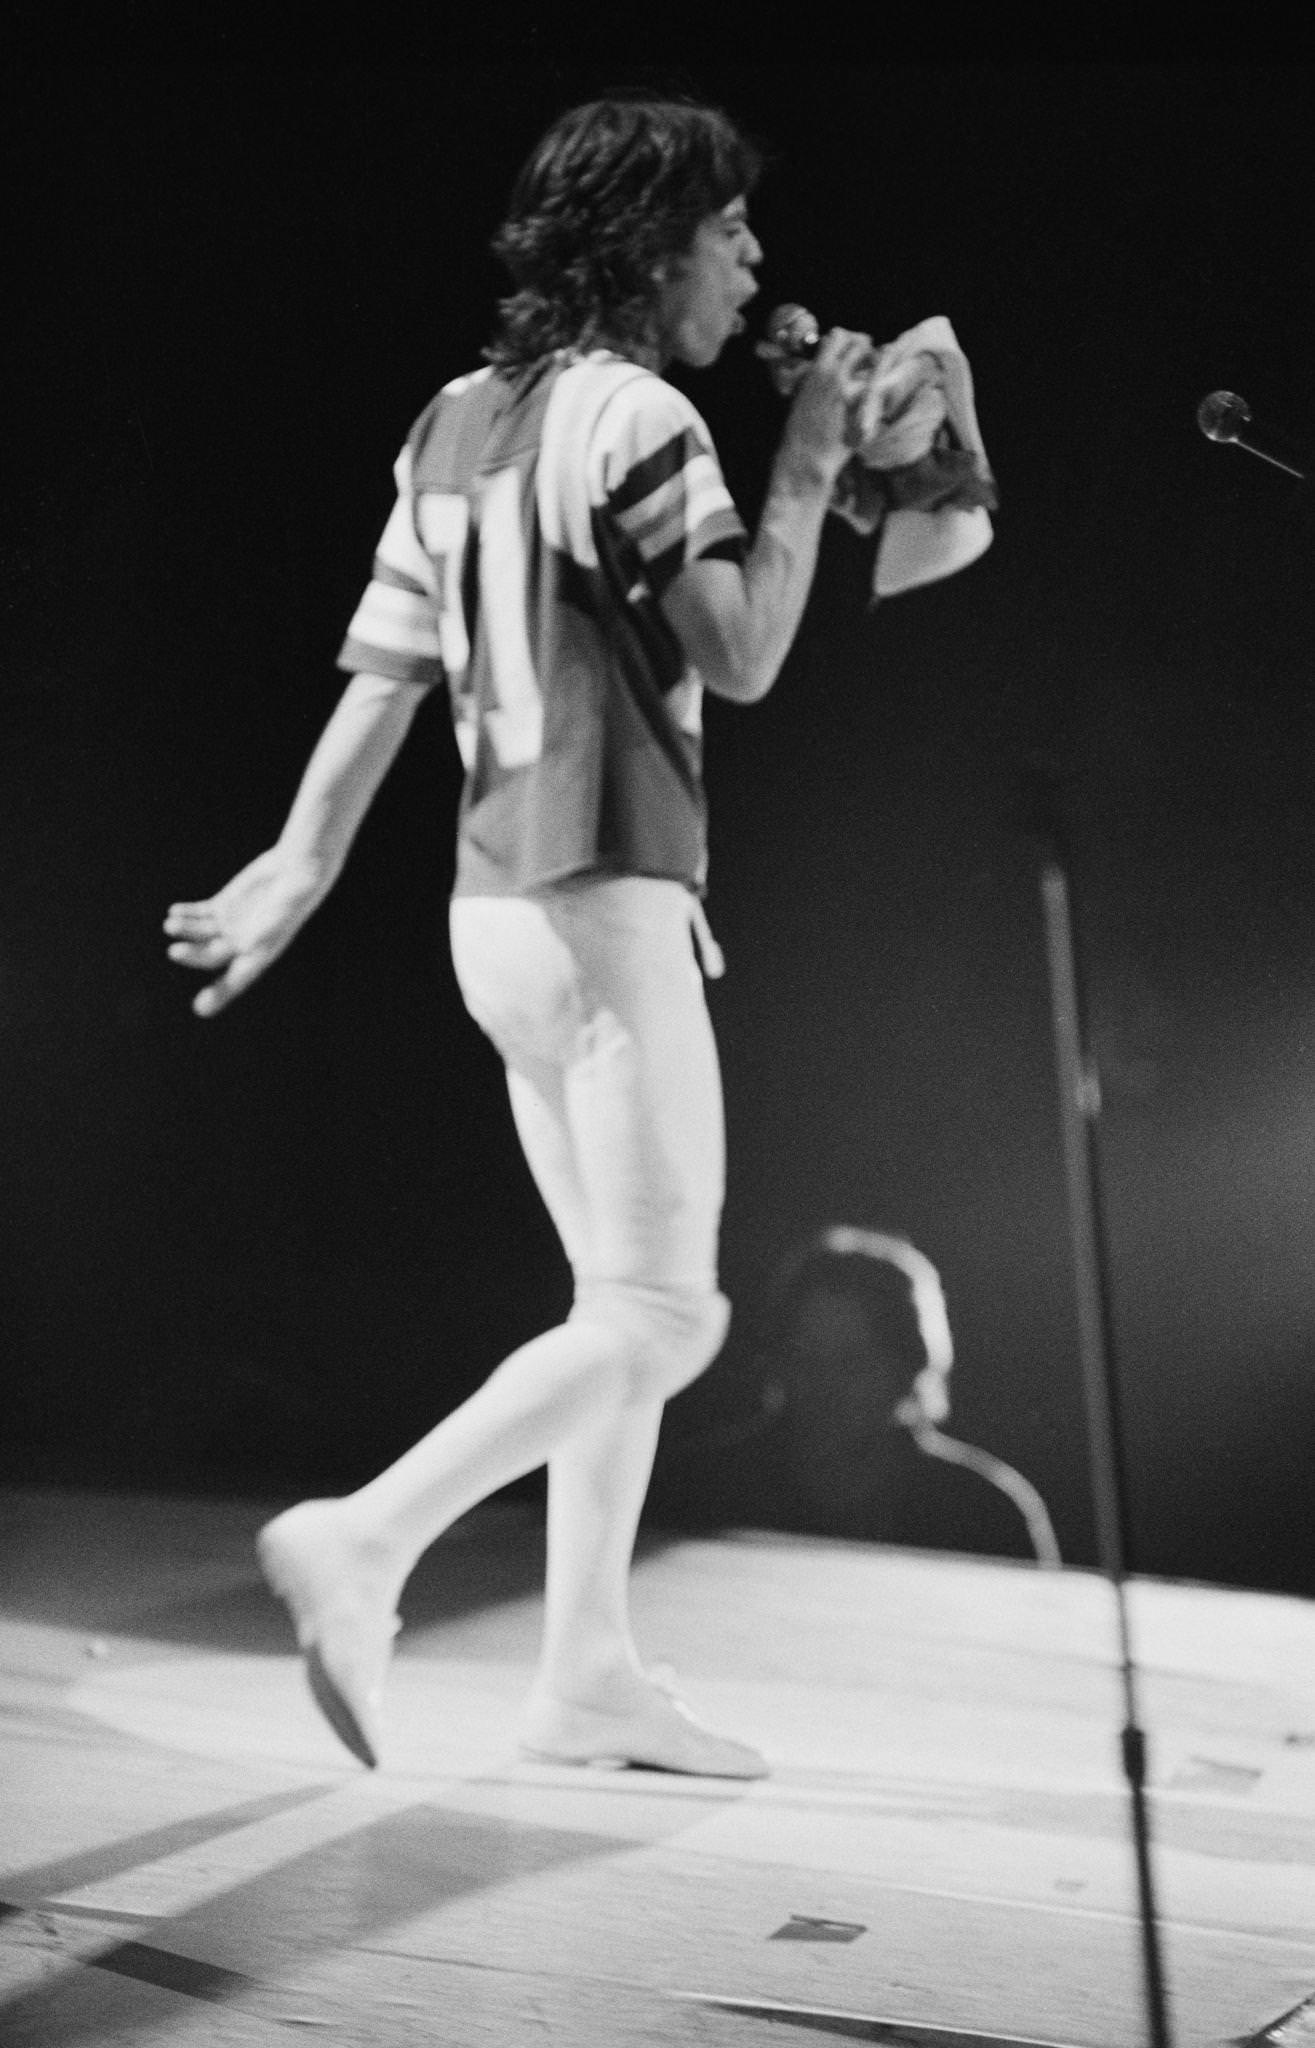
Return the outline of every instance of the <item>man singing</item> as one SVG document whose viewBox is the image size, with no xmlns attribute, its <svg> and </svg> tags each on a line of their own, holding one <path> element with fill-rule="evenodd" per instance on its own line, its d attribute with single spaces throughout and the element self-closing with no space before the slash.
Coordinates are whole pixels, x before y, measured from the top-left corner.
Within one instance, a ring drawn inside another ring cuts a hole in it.
<svg viewBox="0 0 1315 2048">
<path fill-rule="evenodd" d="M 514 280 L 484 366 L 445 385 L 415 423 L 395 464 L 397 500 L 339 659 L 351 678 L 311 758 L 278 841 L 208 900 L 173 905 L 166 921 L 171 958 L 211 976 L 194 1007 L 212 1017 L 276 960 L 327 893 L 427 690 L 447 688 L 465 770 L 449 931 L 464 1003 L 503 1057 L 518 1138 L 575 1276 L 570 1315 L 501 1362 L 481 1388 L 382 1473 L 343 1499 L 302 1502 L 267 1525 L 258 1542 L 265 1575 L 290 1609 L 316 1701 L 354 1755 L 378 1761 L 381 1699 L 401 1588 L 422 1551 L 471 1505 L 545 1462 L 549 1472 L 545 1632 L 521 1731 L 526 1751 L 556 1761 L 612 1761 L 743 1779 L 768 1768 L 755 1749 L 705 1728 L 645 1671 L 630 1630 L 627 1581 L 664 1402 L 710 1364 L 728 1328 L 716 1263 L 724 1174 L 721 1084 L 700 971 L 716 965 L 701 907 L 707 860 L 699 727 L 703 690 L 749 705 L 770 691 L 799 625 L 835 480 L 851 453 L 847 424 L 876 358 L 867 335 L 833 330 L 795 389 L 752 541 L 729 496 L 707 426 L 663 370 L 711 365 L 742 326 L 762 253 L 747 214 L 759 167 L 754 150 L 719 110 L 683 102 L 625 97 L 574 108 L 555 123 L 525 163 L 494 246 Z"/>
</svg>

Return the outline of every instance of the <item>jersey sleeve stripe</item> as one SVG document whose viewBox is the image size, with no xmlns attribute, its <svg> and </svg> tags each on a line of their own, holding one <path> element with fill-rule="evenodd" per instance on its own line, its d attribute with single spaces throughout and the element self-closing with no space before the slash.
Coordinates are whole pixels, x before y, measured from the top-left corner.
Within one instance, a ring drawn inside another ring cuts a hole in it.
<svg viewBox="0 0 1315 2048">
<path fill-rule="evenodd" d="M 647 516 L 640 522 L 631 517 L 624 522 L 625 529 L 647 563 L 651 562 L 674 546 L 682 547 L 687 559 L 696 555 L 709 538 L 742 533 L 743 529 L 737 512 L 723 489 L 718 486 L 679 495 L 673 500 L 654 508 L 645 508 Z"/>
<path fill-rule="evenodd" d="M 438 622 L 430 598 L 407 589 L 371 581 L 348 627 L 348 637 L 380 649 L 413 654 L 421 658 L 441 658 L 441 646 Z"/>
<path fill-rule="evenodd" d="M 418 593 L 406 585 L 390 584 L 372 579 L 358 607 L 357 618 L 366 617 L 373 628 L 412 638 L 419 651 L 437 650 L 439 645 L 437 616 L 432 599 L 422 591 Z"/>
<path fill-rule="evenodd" d="M 712 510 L 690 536 L 686 546 L 686 560 L 692 560 L 716 550 L 724 558 L 743 561 L 748 542 L 748 536 L 734 505 Z"/>
<path fill-rule="evenodd" d="M 694 555 L 699 559 L 720 559 L 730 561 L 742 567 L 745 563 L 748 549 L 748 537 L 742 528 L 736 532 L 718 536 L 701 535 Z"/>
<path fill-rule="evenodd" d="M 440 662 L 386 649 L 359 639 L 349 633 L 337 657 L 336 666 L 352 674 L 376 674 L 395 681 L 414 684 L 427 689 L 440 685 L 444 680 L 445 672 Z"/>
<path fill-rule="evenodd" d="M 616 486 L 608 492 L 608 501 L 615 514 L 622 515 L 652 493 L 675 478 L 704 452 L 689 431 L 683 431 L 667 439 L 661 446 L 634 464 Z"/>
<path fill-rule="evenodd" d="M 668 545 L 651 554 L 645 548 L 645 565 L 649 583 L 659 596 L 688 562 L 708 555 L 743 563 L 747 537 L 737 515 L 733 512 L 715 515 L 704 522 L 694 534 L 688 536 L 682 528 L 677 530 Z"/>
<path fill-rule="evenodd" d="M 734 506 L 716 462 L 700 452 L 660 485 L 618 514 L 619 522 L 641 545 L 644 532 L 671 516 L 682 517 L 687 528 L 694 529 L 713 506 Z"/>
<path fill-rule="evenodd" d="M 710 555 L 743 563 L 746 538 L 737 516 L 723 514 L 707 520 L 693 536 L 678 532 L 668 546 L 652 556 L 646 556 L 646 572 L 651 588 L 659 597 L 688 562 Z"/>
<path fill-rule="evenodd" d="M 426 601 L 430 599 L 431 593 L 427 586 L 376 556 L 373 566 L 372 579 L 375 584 L 409 592 Z"/>
<path fill-rule="evenodd" d="M 378 544 L 376 559 L 420 589 L 433 593 L 436 589 L 434 570 L 415 530 L 412 497 L 409 488 L 397 498 Z"/>
<path fill-rule="evenodd" d="M 351 674 L 368 673 L 429 689 L 446 681 L 436 604 L 437 585 L 434 567 L 424 552 L 414 526 L 411 451 L 404 446 L 393 468 L 398 493 L 375 554 L 371 579 L 350 622 L 335 665 Z"/>
</svg>

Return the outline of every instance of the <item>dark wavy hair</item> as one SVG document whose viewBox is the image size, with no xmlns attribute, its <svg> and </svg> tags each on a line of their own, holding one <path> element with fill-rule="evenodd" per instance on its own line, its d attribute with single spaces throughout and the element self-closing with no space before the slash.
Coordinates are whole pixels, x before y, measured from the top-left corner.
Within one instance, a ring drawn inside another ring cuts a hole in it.
<svg viewBox="0 0 1315 2048">
<path fill-rule="evenodd" d="M 754 188 L 762 168 L 761 153 L 720 110 L 688 100 L 618 96 L 578 106 L 560 117 L 532 152 L 513 189 L 508 213 L 491 246 L 518 288 L 500 303 L 500 323 L 485 356 L 499 369 L 514 375 L 561 347 L 644 344 L 659 290 L 653 272 L 663 259 L 688 252 L 700 221 Z"/>
</svg>

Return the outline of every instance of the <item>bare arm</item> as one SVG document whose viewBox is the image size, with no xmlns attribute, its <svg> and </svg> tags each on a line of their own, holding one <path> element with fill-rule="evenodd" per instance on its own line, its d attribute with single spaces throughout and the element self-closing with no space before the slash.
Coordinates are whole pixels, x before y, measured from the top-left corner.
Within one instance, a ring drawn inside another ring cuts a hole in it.
<svg viewBox="0 0 1315 2048">
<path fill-rule="evenodd" d="M 743 567 L 721 560 L 700 559 L 686 565 L 663 596 L 662 605 L 688 656 L 709 690 L 742 704 L 759 700 L 770 690 L 793 642 L 813 580 L 822 526 L 837 475 L 852 451 L 847 434 L 851 406 L 866 390 L 876 353 L 868 336 L 834 330 L 798 386 L 776 458 L 758 528 Z"/>
<path fill-rule="evenodd" d="M 332 887 L 371 802 L 406 735 L 424 692 L 414 686 L 360 673 L 348 683 L 310 758 L 277 844 L 244 868 L 212 899 L 171 905 L 165 924 L 171 959 L 202 972 L 219 973 L 193 1001 L 199 1016 L 215 1015 L 247 987 L 281 954 Z"/>
<path fill-rule="evenodd" d="M 323 877 L 324 894 L 337 878 L 366 812 L 404 740 L 425 692 L 415 686 L 370 674 L 356 674 L 347 685 L 311 757 L 296 794 L 278 843 L 285 857 L 314 867 Z"/>
</svg>

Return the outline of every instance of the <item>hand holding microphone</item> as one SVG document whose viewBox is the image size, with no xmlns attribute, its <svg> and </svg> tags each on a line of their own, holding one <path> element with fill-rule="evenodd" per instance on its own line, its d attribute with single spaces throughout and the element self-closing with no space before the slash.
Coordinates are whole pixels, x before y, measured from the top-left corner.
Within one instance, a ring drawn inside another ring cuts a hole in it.
<svg viewBox="0 0 1315 2048">
<path fill-rule="evenodd" d="M 946 416 L 947 404 L 936 356 L 924 351 L 890 360 L 895 352 L 869 344 L 859 383 L 852 400 L 846 429 L 849 448 L 869 467 L 884 469 L 902 468 L 925 456 Z M 788 303 L 777 308 L 768 318 L 764 338 L 756 344 L 755 353 L 766 363 L 773 386 L 785 397 L 794 395 L 823 344 L 816 316 L 800 305 Z"/>
<path fill-rule="evenodd" d="M 800 455 L 825 470 L 834 479 L 851 458 L 855 447 L 855 423 L 869 392 L 878 352 L 868 335 L 836 327 L 824 337 L 818 335 L 787 385 L 793 401 L 785 431 L 786 443 L 792 443 Z"/>
<path fill-rule="evenodd" d="M 812 398 L 816 375 L 834 347 L 847 350 L 845 411 L 838 425 L 841 451 L 829 509 L 864 536 L 878 535 L 873 575 L 873 597 L 882 598 L 950 576 L 977 559 L 992 543 L 991 513 L 999 502 L 977 419 L 971 370 L 947 317 L 933 314 L 883 346 L 837 329 L 824 340 L 817 320 L 805 307 L 786 303 L 771 314 L 756 350 L 779 393 L 793 400 L 786 433 L 792 436 Z"/>
</svg>

